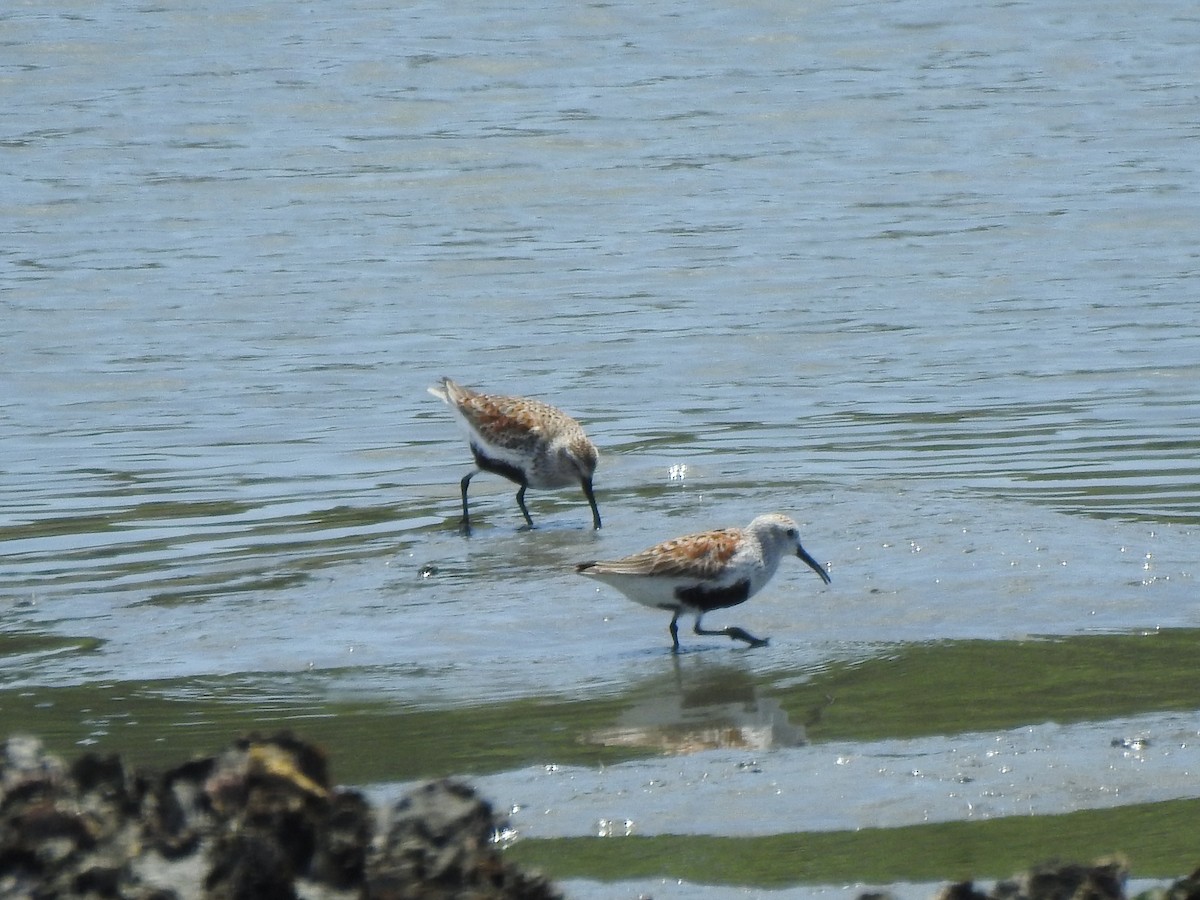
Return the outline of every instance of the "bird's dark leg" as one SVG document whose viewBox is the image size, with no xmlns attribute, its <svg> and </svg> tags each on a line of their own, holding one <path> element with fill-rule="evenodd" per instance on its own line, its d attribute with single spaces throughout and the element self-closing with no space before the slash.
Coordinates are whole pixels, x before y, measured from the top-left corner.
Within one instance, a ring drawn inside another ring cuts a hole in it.
<svg viewBox="0 0 1200 900">
<path fill-rule="evenodd" d="M 740 627 L 733 626 L 718 630 L 705 629 L 701 627 L 702 615 L 697 617 L 694 627 L 694 633 L 707 636 L 724 635 L 736 640 L 744 641 L 751 647 L 758 647 L 767 645 L 769 639 L 762 639 L 754 637 Z"/>
<path fill-rule="evenodd" d="M 594 527 L 597 530 L 601 528 L 601 520 L 597 504 L 594 493 L 591 479 L 584 479 L 582 483 L 583 490 L 592 510 Z"/>
<path fill-rule="evenodd" d="M 524 501 L 524 497 L 527 486 L 522 483 L 516 495 L 517 502 L 529 528 L 533 529 L 533 523 Z"/>
<path fill-rule="evenodd" d="M 669 631 L 671 635 L 673 643 L 672 653 L 678 653 L 680 649 L 680 645 L 678 637 L 678 626 L 677 622 L 682 610 L 676 609 L 669 625 Z"/>
<path fill-rule="evenodd" d="M 460 483 L 461 487 L 463 516 L 461 522 L 461 529 L 465 535 L 470 535 L 471 531 L 468 508 L 468 486 L 471 479 L 478 470 L 473 470 L 462 478 Z"/>
</svg>

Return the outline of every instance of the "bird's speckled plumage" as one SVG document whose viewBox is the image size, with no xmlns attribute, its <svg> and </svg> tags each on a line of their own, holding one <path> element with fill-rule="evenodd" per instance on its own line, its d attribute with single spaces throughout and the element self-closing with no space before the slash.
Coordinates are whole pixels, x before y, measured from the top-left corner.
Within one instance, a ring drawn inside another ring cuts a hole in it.
<svg viewBox="0 0 1200 900">
<path fill-rule="evenodd" d="M 482 393 L 464 387 L 444 377 L 439 386 L 429 388 L 430 393 L 447 403 L 467 433 L 470 447 L 479 469 L 498 473 L 521 486 L 516 498 L 528 525 L 533 525 L 523 500 L 525 488 L 550 489 L 576 484 L 581 485 L 592 509 L 595 528 L 600 528 L 600 519 L 592 488 L 592 479 L 599 460 L 598 451 L 577 421 L 557 408 L 535 399 Z M 469 530 L 466 489 L 473 472 L 462 480 L 464 527 Z"/>
<path fill-rule="evenodd" d="M 830 577 L 800 544 L 798 527 L 792 519 L 779 513 L 756 517 L 745 529 L 729 528 L 687 535 L 669 540 L 641 552 L 617 560 L 589 562 L 578 565 L 577 572 L 615 587 L 630 599 L 645 606 L 674 612 L 670 627 L 674 648 L 678 651 L 677 618 L 685 612 L 696 616 L 695 632 L 701 634 L 721 633 L 757 646 L 764 642 L 735 627 L 716 632 L 701 629 L 701 616 L 710 610 L 738 605 L 757 593 L 774 575 L 785 552 L 798 556 L 828 584 Z"/>
</svg>

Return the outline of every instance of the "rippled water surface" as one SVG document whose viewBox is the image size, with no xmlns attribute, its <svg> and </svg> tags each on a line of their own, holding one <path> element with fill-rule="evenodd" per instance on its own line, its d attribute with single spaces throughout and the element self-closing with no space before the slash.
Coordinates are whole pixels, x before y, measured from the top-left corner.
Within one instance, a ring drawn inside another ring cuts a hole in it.
<svg viewBox="0 0 1200 900">
<path fill-rule="evenodd" d="M 757 3 L 726 8 L 664 4 L 236 4 L 207 0 L 187 7 L 52 3 L 0 11 L 0 337 L 0 711 L 6 730 L 35 730 L 67 753 L 89 745 L 155 762 L 213 749 L 244 728 L 291 726 L 329 746 L 337 776 L 385 792 L 432 773 L 480 776 L 529 844 L 594 834 L 702 833 L 733 838 L 857 827 L 883 808 L 887 826 L 1065 812 L 1194 798 L 1197 677 L 1184 665 L 1198 620 L 1195 574 L 1200 506 L 1200 364 L 1197 13 L 1189 3 Z M 571 564 L 774 510 L 794 514 L 833 585 L 788 560 L 766 591 L 724 618 L 772 641 L 754 652 L 688 634 L 680 658 L 671 657 L 665 619 L 572 574 Z M 469 452 L 445 409 L 424 390 L 443 374 L 478 387 L 537 396 L 576 414 L 604 453 L 596 484 L 606 528 L 595 534 L 579 491 L 529 492 L 536 530 L 523 532 L 511 485 L 490 475 L 473 480 L 475 535 L 455 531 Z M 955 803 L 954 758 L 984 760 L 996 741 L 1054 762 L 1022 780 L 987 780 L 987 803 Z M 911 774 L 938 759 L 937 779 L 813 777 L 837 762 L 883 755 Z M 753 804 L 755 768 L 771 776 L 786 809 Z M 752 809 L 720 820 L 686 814 L 702 794 L 711 808 Z M 1191 871 L 1195 858 L 1146 863 L 1150 876 Z M 916 881 L 900 853 L 880 880 Z M 654 876 L 706 881 L 683 861 Z M 968 874 L 1006 875 L 985 855 Z M 762 886 L 752 867 L 726 881 Z M 605 880 L 635 871 L 615 857 Z M 1121 792 L 1103 786 L 1118 765 Z"/>
</svg>

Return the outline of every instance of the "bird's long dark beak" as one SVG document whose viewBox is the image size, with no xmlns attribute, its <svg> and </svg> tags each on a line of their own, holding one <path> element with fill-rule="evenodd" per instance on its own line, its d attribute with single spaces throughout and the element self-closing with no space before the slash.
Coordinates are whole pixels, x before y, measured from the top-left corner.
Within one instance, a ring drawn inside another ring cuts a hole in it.
<svg viewBox="0 0 1200 900">
<path fill-rule="evenodd" d="M 820 576 L 823 581 L 827 584 L 831 583 L 831 578 L 825 570 L 802 546 L 798 546 L 796 555 Z"/>
<path fill-rule="evenodd" d="M 584 478 L 582 481 L 583 490 L 588 501 L 593 515 L 594 529 L 601 529 L 601 520 L 592 484 L 591 478 Z"/>
</svg>

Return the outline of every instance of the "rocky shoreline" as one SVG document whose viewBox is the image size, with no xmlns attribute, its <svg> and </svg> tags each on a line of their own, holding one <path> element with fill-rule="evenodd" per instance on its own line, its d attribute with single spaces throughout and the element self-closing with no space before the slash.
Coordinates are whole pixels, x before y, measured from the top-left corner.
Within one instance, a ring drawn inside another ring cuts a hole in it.
<svg viewBox="0 0 1200 900">
<path fill-rule="evenodd" d="M 506 861 L 494 838 L 507 824 L 471 786 L 455 779 L 426 782 L 386 809 L 374 809 L 361 793 L 332 785 L 327 758 L 319 748 L 287 733 L 244 736 L 215 756 L 187 761 L 159 775 L 138 771 L 117 757 L 85 753 L 69 765 L 47 752 L 35 737 L 10 737 L 0 751 L 0 897 L 74 897 L 125 900 L 323 900 L 429 898 L 558 900 L 564 893 L 549 880 Z M 1042 866 L 1000 883 L 985 894 L 968 882 L 948 885 L 938 893 L 939 900 L 1115 900 L 1124 899 L 1128 868 L 1119 859 L 1092 864 Z M 1199 872 L 1149 894 L 1155 900 L 1200 900 Z M 863 895 L 859 900 L 881 900 L 889 895 Z"/>
<path fill-rule="evenodd" d="M 118 758 L 86 753 L 69 765 L 45 752 L 38 739 L 16 736 L 5 741 L 0 767 L 0 897 L 89 897 L 128 900 L 269 900 L 357 898 L 521 898 L 549 900 L 563 896 L 550 881 L 505 862 L 493 838 L 501 824 L 490 805 L 464 783 L 447 780 L 428 782 L 386 810 L 373 810 L 362 793 L 332 786 L 324 752 L 288 733 L 240 738 L 216 756 L 187 761 L 157 776 L 137 771 Z"/>
</svg>

